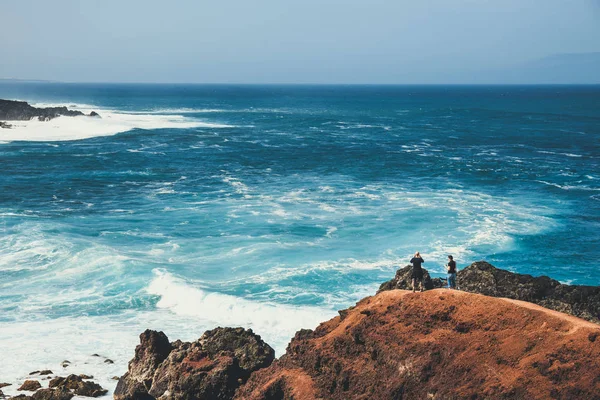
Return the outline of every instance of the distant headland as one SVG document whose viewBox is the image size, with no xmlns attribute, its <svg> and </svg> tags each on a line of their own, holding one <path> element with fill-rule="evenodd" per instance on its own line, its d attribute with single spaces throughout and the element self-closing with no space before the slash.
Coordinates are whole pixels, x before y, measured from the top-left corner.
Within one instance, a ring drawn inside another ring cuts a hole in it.
<svg viewBox="0 0 600 400">
<path fill-rule="evenodd" d="M 39 108 L 32 106 L 26 102 L 22 101 L 8 100 L 0 99 L 0 128 L 5 128 L 9 129 L 13 126 L 6 121 L 25 121 L 35 119 L 42 121 L 48 121 L 61 116 L 79 116 L 100 117 L 100 115 L 94 111 L 90 112 L 90 114 L 85 114 L 81 111 L 68 109 L 66 106 Z"/>
</svg>

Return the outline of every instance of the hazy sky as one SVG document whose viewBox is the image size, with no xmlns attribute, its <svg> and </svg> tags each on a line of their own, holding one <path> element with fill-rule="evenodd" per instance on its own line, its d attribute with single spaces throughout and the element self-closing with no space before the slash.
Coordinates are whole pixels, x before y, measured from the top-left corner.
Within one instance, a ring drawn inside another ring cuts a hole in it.
<svg viewBox="0 0 600 400">
<path fill-rule="evenodd" d="M 315 83 L 421 83 L 470 81 L 473 74 L 484 80 L 495 71 L 555 54 L 600 52 L 600 0 L 236 0 L 79 0 L 0 0 L 0 78 L 12 78 L 96 82 L 233 82 L 262 83 L 266 82 Z"/>
</svg>

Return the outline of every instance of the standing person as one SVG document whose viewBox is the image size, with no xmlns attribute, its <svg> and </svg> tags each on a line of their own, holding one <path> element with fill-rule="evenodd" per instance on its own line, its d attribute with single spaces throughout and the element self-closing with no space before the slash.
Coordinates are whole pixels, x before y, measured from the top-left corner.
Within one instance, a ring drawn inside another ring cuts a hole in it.
<svg viewBox="0 0 600 400">
<path fill-rule="evenodd" d="M 448 283 L 448 287 L 451 289 L 456 289 L 456 276 L 457 272 L 456 267 L 456 263 L 453 259 L 453 255 L 448 255 L 448 260 L 449 260 L 446 266 L 448 275 L 447 279 Z"/>
<path fill-rule="evenodd" d="M 424 261 L 419 252 L 417 251 L 414 256 L 410 261 L 413 267 L 411 276 L 412 280 L 412 284 L 413 294 L 416 290 L 416 282 L 419 281 L 420 291 L 422 292 L 424 291 L 423 276 L 423 271 L 421 265 Z"/>
</svg>

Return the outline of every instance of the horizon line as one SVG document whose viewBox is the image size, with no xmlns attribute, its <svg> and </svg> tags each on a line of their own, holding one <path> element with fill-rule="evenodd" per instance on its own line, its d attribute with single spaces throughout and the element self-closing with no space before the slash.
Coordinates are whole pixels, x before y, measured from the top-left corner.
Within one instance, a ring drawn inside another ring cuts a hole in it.
<svg viewBox="0 0 600 400">
<path fill-rule="evenodd" d="M 229 85 L 252 86 L 595 86 L 600 85 L 600 81 L 596 82 L 529 82 L 525 83 L 503 82 L 458 82 L 460 83 L 428 82 L 394 83 L 388 82 L 381 83 L 363 82 L 356 82 L 352 83 L 344 82 L 267 82 L 260 83 L 258 82 L 179 82 L 159 81 L 155 82 L 143 81 L 71 81 L 13 78 L 0 78 L 0 83 L 41 83 L 54 84 L 58 83 L 65 84 L 83 84 L 132 85 L 190 85 L 223 86 Z"/>
</svg>

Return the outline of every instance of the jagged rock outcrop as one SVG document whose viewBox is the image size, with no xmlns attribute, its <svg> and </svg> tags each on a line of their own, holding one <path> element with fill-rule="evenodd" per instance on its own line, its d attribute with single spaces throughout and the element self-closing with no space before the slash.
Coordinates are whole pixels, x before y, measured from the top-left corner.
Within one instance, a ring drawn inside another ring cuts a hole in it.
<svg viewBox="0 0 600 400">
<path fill-rule="evenodd" d="M 404 267 L 399 269 L 398 269 L 393 279 L 381 284 L 378 292 L 395 289 L 412 290 L 412 280 L 411 278 L 412 268 L 411 264 Z M 440 278 L 436 278 L 432 279 L 427 269 L 423 268 L 423 283 L 426 290 L 443 287 L 444 283 Z"/>
<path fill-rule="evenodd" d="M 571 316 L 542 308 L 533 304 L 513 300 L 494 298 L 460 291 L 438 290 L 415 293 L 399 290 L 389 290 L 363 300 L 343 315 L 321 324 L 315 331 L 303 330 L 297 333 L 289 345 L 286 354 L 267 368 L 256 371 L 236 393 L 237 400 L 384 399 L 600 399 L 600 339 L 600 326 Z"/>
<path fill-rule="evenodd" d="M 563 284 L 546 276 L 536 277 L 524 274 L 519 274 L 497 268 L 486 262 L 480 261 L 472 264 L 466 268 L 458 272 L 457 279 L 461 290 L 497 297 L 504 297 L 531 302 L 547 308 L 576 316 L 596 323 L 600 323 L 600 287 L 596 286 L 570 285 Z"/>
<path fill-rule="evenodd" d="M 210 399 L 231 399 L 236 389 L 247 380 L 252 372 L 270 365 L 274 359 L 274 350 L 252 331 L 241 328 L 217 328 L 203 334 L 201 338 L 194 342 L 186 342 L 176 341 L 170 344 L 164 333 L 148 330 L 140 335 L 140 344 L 136 348 L 135 355 L 129 364 L 128 372 L 119 379 L 114 395 L 115 400 L 134 400 L 171 399 L 175 400 Z"/>
<path fill-rule="evenodd" d="M 506 270 L 499 269 L 484 261 L 474 263 L 463 269 L 458 271 L 457 280 L 460 290 L 496 297 L 503 297 L 535 303 L 547 308 L 576 316 L 593 322 L 600 323 L 600 286 L 565 285 L 546 276 L 534 277 L 530 275 L 514 273 Z M 410 275 L 411 267 L 407 266 L 398 270 L 394 279 L 383 283 L 378 292 L 395 289 L 411 289 Z M 438 278 L 431 279 L 428 272 L 424 269 L 424 281 L 426 290 L 443 286 L 443 281 Z"/>
<path fill-rule="evenodd" d="M 17 120 L 30 120 L 37 117 L 40 121 L 47 121 L 60 116 L 81 116 L 85 115 L 83 112 L 75 110 L 70 110 L 66 107 L 59 107 L 37 108 L 30 105 L 26 102 L 0 99 L 0 120 L 12 121 Z M 12 125 L 3 122 L 1 126 L 3 128 L 10 128 Z M 100 117 L 97 113 L 92 111 L 89 116 Z"/>
</svg>

